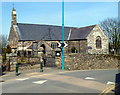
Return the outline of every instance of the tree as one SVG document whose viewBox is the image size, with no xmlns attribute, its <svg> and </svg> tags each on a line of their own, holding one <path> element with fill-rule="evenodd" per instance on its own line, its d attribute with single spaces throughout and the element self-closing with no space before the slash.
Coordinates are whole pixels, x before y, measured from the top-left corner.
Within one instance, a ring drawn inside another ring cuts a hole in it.
<svg viewBox="0 0 120 95">
<path fill-rule="evenodd" d="M 7 42 L 7 36 L 5 35 L 1 35 L 0 33 L 0 54 L 4 53 L 3 52 L 3 48 L 6 48 Z"/>
<path fill-rule="evenodd" d="M 111 50 L 114 50 L 114 54 L 118 54 L 119 53 L 120 43 L 120 21 L 116 18 L 108 18 L 104 20 L 105 21 L 100 22 L 100 26 L 102 30 L 106 33 L 109 39 L 109 46 Z"/>
<path fill-rule="evenodd" d="M 2 35 L 2 47 L 6 47 L 7 43 L 7 36 L 6 35 Z"/>
<path fill-rule="evenodd" d="M 10 52 L 11 48 L 8 46 L 6 49 L 7 41 L 7 36 L 5 35 L 0 35 L 0 53 L 2 54 L 2 58 L 3 62 L 6 60 L 6 55 L 7 51 L 9 54 L 11 51 Z"/>
<path fill-rule="evenodd" d="M 7 44 L 7 36 L 5 35 L 0 35 L 0 48 L 5 48 Z"/>
</svg>

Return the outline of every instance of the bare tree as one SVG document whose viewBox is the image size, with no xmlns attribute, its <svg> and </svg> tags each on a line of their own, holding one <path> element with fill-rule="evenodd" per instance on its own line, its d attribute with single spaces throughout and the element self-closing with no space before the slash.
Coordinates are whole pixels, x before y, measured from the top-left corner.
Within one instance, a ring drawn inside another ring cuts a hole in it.
<svg viewBox="0 0 120 95">
<path fill-rule="evenodd" d="M 5 35 L 0 35 L 0 46 L 1 48 L 5 48 L 7 45 L 7 36 Z"/>
<path fill-rule="evenodd" d="M 114 54 L 118 54 L 119 52 L 119 50 L 120 46 L 119 48 L 120 44 L 120 30 L 119 32 L 120 28 L 120 21 L 116 18 L 108 18 L 104 20 L 105 21 L 100 22 L 100 26 L 105 33 L 106 33 L 109 38 L 109 41 L 110 49 L 114 51 Z"/>
<path fill-rule="evenodd" d="M 0 54 L 2 54 L 2 36 L 0 34 Z"/>
<path fill-rule="evenodd" d="M 2 35 L 0 35 L 0 48 L 2 48 Z"/>
</svg>

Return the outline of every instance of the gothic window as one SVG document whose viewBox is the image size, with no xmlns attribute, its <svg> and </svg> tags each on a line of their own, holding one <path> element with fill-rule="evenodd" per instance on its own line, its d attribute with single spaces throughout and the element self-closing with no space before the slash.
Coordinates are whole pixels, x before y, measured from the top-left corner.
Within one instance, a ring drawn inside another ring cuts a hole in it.
<svg viewBox="0 0 120 95">
<path fill-rule="evenodd" d="M 101 38 L 102 37 L 98 36 L 96 38 L 96 48 L 98 49 L 102 48 Z"/>
<path fill-rule="evenodd" d="M 40 47 L 44 48 L 43 49 L 42 53 L 43 51 L 44 55 L 46 52 L 46 48 L 44 44 L 43 43 Z"/>
<path fill-rule="evenodd" d="M 20 56 L 20 51 L 18 51 L 17 54 L 17 56 Z"/>
<path fill-rule="evenodd" d="M 73 53 L 77 53 L 78 52 L 76 48 L 74 47 L 72 47 L 71 52 Z"/>
<path fill-rule="evenodd" d="M 31 51 L 28 51 L 28 55 L 30 58 L 31 54 Z"/>
<path fill-rule="evenodd" d="M 26 57 L 26 51 L 24 51 L 24 57 Z"/>
<path fill-rule="evenodd" d="M 35 42 L 33 42 L 33 49 L 37 49 L 37 43 Z"/>
<path fill-rule="evenodd" d="M 54 42 L 52 43 L 51 44 L 51 48 L 55 49 L 56 48 L 58 47 L 58 44 Z"/>
</svg>

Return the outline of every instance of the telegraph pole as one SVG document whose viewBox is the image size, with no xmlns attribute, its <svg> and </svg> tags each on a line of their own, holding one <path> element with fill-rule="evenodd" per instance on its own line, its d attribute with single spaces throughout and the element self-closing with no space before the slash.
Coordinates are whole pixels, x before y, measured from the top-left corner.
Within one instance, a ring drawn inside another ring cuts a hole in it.
<svg viewBox="0 0 120 95">
<path fill-rule="evenodd" d="M 62 70 L 64 70 L 64 0 L 62 0 Z"/>
</svg>

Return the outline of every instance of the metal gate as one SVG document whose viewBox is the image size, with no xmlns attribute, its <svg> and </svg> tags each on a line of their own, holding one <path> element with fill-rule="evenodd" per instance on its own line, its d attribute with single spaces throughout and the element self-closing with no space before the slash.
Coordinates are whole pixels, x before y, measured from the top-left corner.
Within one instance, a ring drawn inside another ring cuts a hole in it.
<svg viewBox="0 0 120 95">
<path fill-rule="evenodd" d="M 55 62 L 55 57 L 53 56 L 47 56 L 46 58 L 45 67 L 56 67 Z"/>
<path fill-rule="evenodd" d="M 47 51 L 47 54 L 45 58 L 44 60 L 43 58 L 44 62 L 44 66 L 47 67 L 56 67 L 55 62 L 55 55 L 53 51 L 49 51 L 48 53 Z"/>
</svg>

